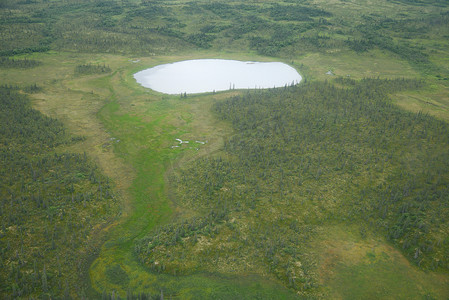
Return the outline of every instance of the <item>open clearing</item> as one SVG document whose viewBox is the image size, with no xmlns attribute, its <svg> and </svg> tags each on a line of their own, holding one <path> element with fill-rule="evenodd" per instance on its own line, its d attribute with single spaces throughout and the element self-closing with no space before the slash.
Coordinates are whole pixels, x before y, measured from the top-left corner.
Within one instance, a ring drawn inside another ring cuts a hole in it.
<svg viewBox="0 0 449 300">
<path fill-rule="evenodd" d="M 160 288 L 187 298 L 197 295 L 212 297 L 216 295 L 262 295 L 284 295 L 289 298 L 289 291 L 274 283 L 262 284 L 264 279 L 255 277 L 245 278 L 225 278 L 212 274 L 201 274 L 178 277 L 152 274 L 135 259 L 133 252 L 133 242 L 147 234 L 154 227 L 188 212 L 177 210 L 176 203 L 168 199 L 165 172 L 200 156 L 210 155 L 221 148 L 225 139 L 232 133 L 226 124 L 215 119 L 209 112 L 212 102 L 231 96 L 234 92 L 203 95 L 181 99 L 177 96 L 161 95 L 139 86 L 132 77 L 133 72 L 143 67 L 191 57 L 156 58 L 140 58 L 137 63 L 129 62 L 134 58 L 118 56 L 90 55 L 67 53 L 50 53 L 33 56 L 43 61 L 43 65 L 31 71 L 8 71 L 8 76 L 1 75 L 12 83 L 35 82 L 44 87 L 43 92 L 33 95 L 34 106 L 46 114 L 57 117 L 64 122 L 74 134 L 86 136 L 86 140 L 74 146 L 74 151 L 85 151 L 97 161 L 106 175 L 112 179 L 123 197 L 124 213 L 117 223 L 106 229 L 108 239 L 90 271 L 93 288 L 100 293 L 104 290 L 114 290 L 124 296 L 129 287 L 138 292 L 158 293 Z M 342 298 L 364 297 L 368 295 L 400 297 L 424 293 L 438 297 L 449 293 L 447 277 L 427 274 L 408 263 L 399 252 L 380 239 L 363 239 L 356 234 L 350 234 L 342 228 L 334 228 L 330 233 L 322 234 L 316 244 L 317 255 L 320 259 L 319 269 L 322 273 L 323 295 L 338 295 Z M 338 74 L 359 78 L 372 75 L 390 77 L 411 74 L 408 66 L 401 64 L 389 64 L 390 70 L 382 63 L 382 56 L 376 56 L 371 62 L 365 57 L 360 58 L 365 64 L 356 64 L 355 69 L 349 69 L 345 63 L 350 58 L 344 56 L 308 55 L 294 63 L 305 66 L 309 76 L 319 79 L 326 78 L 325 71 L 330 70 Z M 107 63 L 114 72 L 106 75 L 76 76 L 73 72 L 75 65 L 87 61 L 93 63 Z M 197 150 L 186 147 L 179 151 L 172 150 L 175 139 L 209 141 Z M 414 104 L 408 99 L 421 96 L 403 94 L 398 96 L 399 105 L 414 111 L 422 107 L 422 103 Z M 428 110 L 442 119 L 447 118 L 447 106 Z M 444 94 L 442 98 L 430 93 L 427 99 L 435 97 L 443 101 L 447 98 L 444 88 L 435 90 Z"/>
</svg>

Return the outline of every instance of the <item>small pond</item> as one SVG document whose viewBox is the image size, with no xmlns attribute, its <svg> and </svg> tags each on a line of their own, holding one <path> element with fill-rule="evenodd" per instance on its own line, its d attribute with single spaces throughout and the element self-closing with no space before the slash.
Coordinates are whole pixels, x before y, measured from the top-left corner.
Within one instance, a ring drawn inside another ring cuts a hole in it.
<svg viewBox="0 0 449 300">
<path fill-rule="evenodd" d="M 301 75 L 292 67 L 284 63 L 278 62 L 249 62 L 231 60 L 215 59 L 199 59 L 197 60 L 190 60 L 160 65 L 139 72 L 133 75 L 137 82 L 143 86 L 159 92 L 168 94 L 197 93 L 220 91 L 234 89 L 256 89 L 280 87 L 299 83 L 302 79 Z"/>
</svg>

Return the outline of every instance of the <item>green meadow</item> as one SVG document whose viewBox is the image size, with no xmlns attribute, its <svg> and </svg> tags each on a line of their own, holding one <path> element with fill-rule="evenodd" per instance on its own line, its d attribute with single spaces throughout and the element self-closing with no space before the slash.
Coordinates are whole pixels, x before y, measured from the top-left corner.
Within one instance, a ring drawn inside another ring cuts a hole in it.
<svg viewBox="0 0 449 300">
<path fill-rule="evenodd" d="M 1 155 L 0 212 L 0 295 L 6 299 L 164 299 L 446 299 L 449 295 L 449 86 L 449 6 L 443 1 L 432 0 L 370 1 L 143 1 L 7 1 L 0 2 Z M 263 90 L 238 90 L 182 96 L 157 93 L 135 83 L 133 73 L 161 64 L 198 58 L 215 58 L 258 61 L 282 61 L 296 68 L 304 79 L 298 86 Z M 177 138 L 191 142 L 177 147 Z"/>
</svg>

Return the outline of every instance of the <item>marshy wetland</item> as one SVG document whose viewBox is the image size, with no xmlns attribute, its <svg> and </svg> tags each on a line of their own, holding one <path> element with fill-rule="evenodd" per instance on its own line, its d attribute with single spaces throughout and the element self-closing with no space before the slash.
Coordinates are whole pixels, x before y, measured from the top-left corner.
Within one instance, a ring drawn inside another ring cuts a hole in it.
<svg viewBox="0 0 449 300">
<path fill-rule="evenodd" d="M 449 294 L 449 124 L 449 8 L 445 2 L 432 0 L 370 1 L 245 1 L 94 1 L 9 1 L 1 3 L 0 68 L 0 282 L 0 298 L 30 298 L 229 299 L 446 299 Z M 173 92 L 153 90 L 136 82 L 135 74 L 148 68 L 189 61 L 216 60 L 269 63 L 284 62 L 302 75 L 279 84 L 270 82 L 266 88 L 242 87 L 227 78 L 222 91 L 215 87 L 207 93 L 187 90 L 187 85 Z"/>
</svg>

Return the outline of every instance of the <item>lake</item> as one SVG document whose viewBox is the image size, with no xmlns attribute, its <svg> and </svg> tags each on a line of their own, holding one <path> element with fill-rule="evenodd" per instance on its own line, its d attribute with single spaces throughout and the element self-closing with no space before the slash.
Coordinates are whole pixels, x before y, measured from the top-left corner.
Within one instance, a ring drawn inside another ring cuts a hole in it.
<svg viewBox="0 0 449 300">
<path fill-rule="evenodd" d="M 133 75 L 137 82 L 143 86 L 162 93 L 171 94 L 175 94 L 188 93 L 186 94 L 220 91 L 235 89 L 256 89 L 280 87 L 299 83 L 302 79 L 301 75 L 292 67 L 284 63 L 278 62 L 257 62 L 216 59 L 196 59 L 160 65 L 139 72 Z"/>
</svg>

